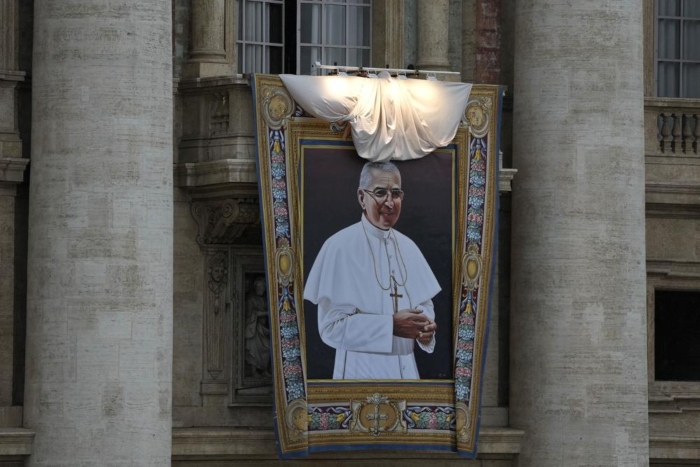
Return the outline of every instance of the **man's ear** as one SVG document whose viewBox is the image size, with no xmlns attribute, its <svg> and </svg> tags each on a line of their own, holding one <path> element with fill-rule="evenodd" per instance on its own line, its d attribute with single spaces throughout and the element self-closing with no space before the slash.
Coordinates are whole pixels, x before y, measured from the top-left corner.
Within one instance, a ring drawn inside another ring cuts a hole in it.
<svg viewBox="0 0 700 467">
<path fill-rule="evenodd" d="M 365 195 L 364 191 L 360 188 L 358 188 L 357 194 L 358 198 L 358 201 L 363 211 L 367 208 L 366 207 L 364 201 L 364 195 Z"/>
</svg>

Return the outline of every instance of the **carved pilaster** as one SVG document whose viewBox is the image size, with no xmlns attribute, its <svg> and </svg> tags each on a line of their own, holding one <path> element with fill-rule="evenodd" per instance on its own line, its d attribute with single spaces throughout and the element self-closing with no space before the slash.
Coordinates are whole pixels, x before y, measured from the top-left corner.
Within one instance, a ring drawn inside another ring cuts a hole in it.
<svg viewBox="0 0 700 467">
<path fill-rule="evenodd" d="M 235 66 L 234 57 L 235 38 L 233 24 L 233 10 L 235 2 L 223 0 L 192 0 L 191 19 L 191 40 L 190 59 L 183 70 L 185 78 L 200 78 L 216 76 L 229 76 L 233 74 Z"/>
<path fill-rule="evenodd" d="M 206 360 L 206 370 L 211 380 L 217 380 L 225 369 L 225 329 L 226 313 L 228 309 L 228 283 L 229 267 L 227 250 L 212 250 L 208 252 L 206 276 L 207 284 L 207 299 L 205 303 L 204 336 L 204 341 Z"/>
<path fill-rule="evenodd" d="M 476 67 L 477 39 L 477 22 L 476 18 L 477 6 L 477 0 L 464 0 L 462 4 L 462 64 L 461 77 L 463 82 L 474 82 Z"/>
<path fill-rule="evenodd" d="M 18 71 L 18 40 L 18 5 L 17 0 L 1 0 L 0 5 L 0 108 L 4 110 L 0 112 L 0 158 L 20 158 L 22 154 L 17 122 L 17 83 L 23 81 L 25 73 Z"/>
<path fill-rule="evenodd" d="M 252 199 L 238 198 L 240 199 L 226 199 L 222 201 L 196 202 L 192 204 L 192 214 L 199 227 L 197 242 L 201 245 L 230 245 L 235 244 L 237 239 L 244 235 L 247 228 L 260 224 L 259 209 L 257 201 Z"/>
<path fill-rule="evenodd" d="M 374 2 L 372 8 L 373 27 L 372 48 L 372 59 L 374 66 L 382 67 L 387 66 L 393 68 L 405 68 L 407 64 L 403 63 L 404 57 L 404 22 L 405 18 L 404 7 L 404 0 L 388 0 L 380 2 Z"/>
<path fill-rule="evenodd" d="M 449 0 L 417 0 L 418 44 L 417 67 L 421 69 L 438 70 L 449 70 L 449 60 L 448 56 L 449 46 L 449 6 Z"/>
<path fill-rule="evenodd" d="M 17 43 L 18 17 L 17 0 L 4 0 L 0 2 L 0 70 L 5 71 L 13 71 L 17 70 Z"/>
</svg>

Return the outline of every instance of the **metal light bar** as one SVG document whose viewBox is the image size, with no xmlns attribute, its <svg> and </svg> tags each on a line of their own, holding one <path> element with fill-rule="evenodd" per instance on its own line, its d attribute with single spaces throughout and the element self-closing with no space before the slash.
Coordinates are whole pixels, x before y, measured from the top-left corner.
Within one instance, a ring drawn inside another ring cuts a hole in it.
<svg viewBox="0 0 700 467">
<path fill-rule="evenodd" d="M 370 77 L 375 77 L 380 71 L 386 71 L 392 75 L 400 77 L 415 76 L 423 75 L 428 79 L 436 79 L 436 76 L 441 75 L 461 76 L 461 72 L 449 71 L 424 70 L 389 68 L 365 67 L 330 65 L 322 65 L 319 61 L 315 61 L 312 65 L 312 71 L 319 70 L 328 70 L 336 74 L 341 75 L 351 73 L 359 75 L 366 75 Z"/>
</svg>

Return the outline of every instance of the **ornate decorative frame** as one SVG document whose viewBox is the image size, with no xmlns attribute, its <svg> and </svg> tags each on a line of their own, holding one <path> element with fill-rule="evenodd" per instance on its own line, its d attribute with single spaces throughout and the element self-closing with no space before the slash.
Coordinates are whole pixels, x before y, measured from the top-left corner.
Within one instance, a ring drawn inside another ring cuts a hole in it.
<svg viewBox="0 0 700 467">
<path fill-rule="evenodd" d="M 307 116 L 286 90 L 278 76 L 256 75 L 253 84 L 256 114 L 261 213 L 270 309 L 276 427 L 280 457 L 292 457 L 320 451 L 340 449 L 428 449 L 454 451 L 465 457 L 475 458 L 480 414 L 480 400 L 489 316 L 490 295 L 495 265 L 496 220 L 498 211 L 498 146 L 502 89 L 497 86 L 477 85 L 473 86 L 463 124 L 449 148 L 455 151 L 457 168 L 455 246 L 452 263 L 453 281 L 453 355 L 454 380 L 345 381 L 311 380 L 307 378 L 306 342 L 303 306 L 303 270 L 300 231 L 301 214 L 298 167 L 303 139 L 342 141 L 342 128 Z"/>
</svg>

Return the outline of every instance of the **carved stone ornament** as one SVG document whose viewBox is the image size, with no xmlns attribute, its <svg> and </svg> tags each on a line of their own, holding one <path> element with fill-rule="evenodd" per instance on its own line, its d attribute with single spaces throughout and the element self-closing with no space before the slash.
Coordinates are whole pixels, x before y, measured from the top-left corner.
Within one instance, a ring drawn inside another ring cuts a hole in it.
<svg viewBox="0 0 700 467">
<path fill-rule="evenodd" d="M 406 410 L 406 400 L 393 402 L 379 393 L 375 393 L 364 401 L 351 401 L 352 419 L 349 426 L 351 432 L 358 432 L 369 433 L 375 436 L 388 432 L 394 432 L 405 433 L 407 430 L 407 425 L 401 414 Z"/>
<path fill-rule="evenodd" d="M 280 129 L 283 125 L 284 120 L 292 115 L 295 109 L 295 104 L 288 92 L 282 88 L 276 87 L 266 87 L 263 92 L 263 100 L 262 105 L 263 117 L 270 129 Z"/>
<path fill-rule="evenodd" d="M 197 241 L 201 245 L 210 245 L 231 244 L 245 232 L 250 226 L 259 224 L 260 220 L 258 203 L 254 200 L 244 199 L 227 199 L 221 202 L 197 202 L 192 204 L 191 212 L 199 227 Z"/>
<path fill-rule="evenodd" d="M 210 136 L 218 136 L 227 134 L 229 129 L 229 117 L 228 96 L 228 92 L 212 93 L 211 99 L 209 128 Z"/>
<path fill-rule="evenodd" d="M 216 381 L 224 371 L 225 365 L 225 340 L 224 329 L 227 285 L 229 272 L 228 263 L 228 256 L 226 251 L 214 251 L 208 259 L 207 264 L 206 277 L 209 293 L 205 302 L 204 327 L 204 340 L 206 352 L 206 369 L 212 381 Z"/>
<path fill-rule="evenodd" d="M 209 289 L 213 294 L 215 299 L 214 306 L 214 313 L 218 314 L 220 310 L 220 296 L 226 285 L 228 273 L 226 254 L 222 252 L 218 252 L 209 260 L 208 277 L 208 285 Z"/>
</svg>

